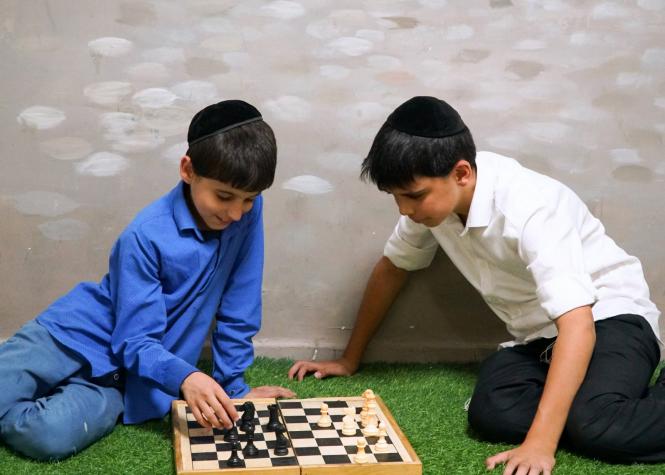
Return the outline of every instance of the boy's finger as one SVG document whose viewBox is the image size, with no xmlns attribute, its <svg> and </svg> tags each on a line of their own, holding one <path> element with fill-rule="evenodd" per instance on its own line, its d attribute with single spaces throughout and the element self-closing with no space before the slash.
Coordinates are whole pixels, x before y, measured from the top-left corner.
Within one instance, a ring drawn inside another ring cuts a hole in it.
<svg viewBox="0 0 665 475">
<path fill-rule="evenodd" d="M 228 397 L 224 397 L 221 402 L 225 410 L 225 414 L 227 414 L 229 419 L 229 427 L 233 426 L 233 422 L 237 421 L 240 417 L 235 407 L 233 402 Z"/>
<path fill-rule="evenodd" d="M 306 365 L 302 365 L 299 370 L 297 376 L 298 377 L 298 381 L 302 382 L 302 381 L 307 374 L 309 370 L 309 369 Z"/>
<path fill-rule="evenodd" d="M 198 423 L 203 427 L 209 428 L 210 426 L 208 422 L 208 421 L 203 418 L 200 410 L 196 406 L 192 405 L 190 405 L 190 407 L 195 418 Z"/>
<path fill-rule="evenodd" d="M 288 375 L 289 379 L 293 379 L 295 376 L 306 362 L 306 361 L 299 360 L 294 363 L 290 369 L 288 373 Z"/>
<path fill-rule="evenodd" d="M 223 426 L 228 429 L 233 425 L 227 414 L 226 410 L 218 400 L 212 397 L 209 403 L 210 411 L 215 419 L 209 418 L 209 419 L 213 426 L 218 428 Z M 203 414 L 209 417 L 207 413 Z"/>
</svg>

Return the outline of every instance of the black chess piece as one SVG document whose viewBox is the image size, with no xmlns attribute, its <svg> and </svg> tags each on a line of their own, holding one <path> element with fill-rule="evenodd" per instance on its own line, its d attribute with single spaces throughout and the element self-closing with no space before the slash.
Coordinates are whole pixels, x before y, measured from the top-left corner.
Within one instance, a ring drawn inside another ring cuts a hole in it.
<svg viewBox="0 0 665 475">
<path fill-rule="evenodd" d="M 242 467 L 243 463 L 242 459 L 238 456 L 238 452 L 241 447 L 240 441 L 236 441 L 232 443 L 232 450 L 230 458 L 227 461 L 227 467 Z"/>
<path fill-rule="evenodd" d="M 224 437 L 224 441 L 232 443 L 239 441 L 239 436 L 237 428 L 234 425 L 232 428 L 227 431 Z"/>
<path fill-rule="evenodd" d="M 269 432 L 274 432 L 277 428 L 281 426 L 279 421 L 278 408 L 276 404 L 271 404 L 268 406 L 269 414 L 269 420 L 266 429 Z"/>
<path fill-rule="evenodd" d="M 258 456 L 259 452 L 258 448 L 254 444 L 254 428 L 253 423 L 250 423 L 251 427 L 250 426 L 251 431 L 247 431 L 247 442 L 243 450 L 243 454 L 245 458 L 250 458 Z"/>
<path fill-rule="evenodd" d="M 288 440 L 284 434 L 285 430 L 282 426 L 276 429 L 276 438 L 274 454 L 278 456 L 283 456 L 288 454 L 288 449 L 289 445 Z"/>
<path fill-rule="evenodd" d="M 240 431 L 247 432 L 246 428 L 248 423 L 251 422 L 253 423 L 255 415 L 255 405 L 250 401 L 248 401 L 243 404 L 242 408 L 243 412 L 240 423 Z"/>
</svg>

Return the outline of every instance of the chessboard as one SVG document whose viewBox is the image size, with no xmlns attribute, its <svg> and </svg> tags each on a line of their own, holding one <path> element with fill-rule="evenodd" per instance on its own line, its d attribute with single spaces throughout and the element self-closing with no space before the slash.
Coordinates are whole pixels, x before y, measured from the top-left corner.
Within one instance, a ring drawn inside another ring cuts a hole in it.
<svg viewBox="0 0 665 475">
<path fill-rule="evenodd" d="M 365 400 L 361 397 L 337 397 L 275 400 L 271 399 L 233 400 L 238 412 L 242 417 L 245 402 L 251 401 L 255 408 L 253 421 L 255 429 L 251 437 L 259 453 L 252 457 L 245 457 L 241 450 L 236 450 L 239 466 L 229 467 L 227 462 L 232 454 L 232 442 L 225 441 L 228 430 L 204 428 L 199 425 L 184 401 L 173 401 L 172 414 L 176 471 L 178 475 L 189 475 L 206 473 L 256 475 L 305 475 L 342 474 L 421 475 L 422 467 L 419 459 L 383 401 L 376 395 L 376 418 L 385 423 L 385 444 L 382 450 L 377 449 L 378 436 L 363 436 L 360 415 Z M 287 448 L 285 455 L 275 455 L 276 433 L 269 430 L 269 408 L 275 404 L 279 424 L 283 425 Z M 345 408 L 353 408 L 358 426 L 355 434 L 350 436 L 344 435 L 342 429 Z M 321 415 L 322 402 L 326 404 L 332 424 L 326 429 L 316 425 Z M 367 442 L 364 450 L 366 462 L 361 464 L 355 463 L 359 438 Z M 240 444 L 235 447 L 246 447 L 248 435 L 237 429 Z"/>
</svg>

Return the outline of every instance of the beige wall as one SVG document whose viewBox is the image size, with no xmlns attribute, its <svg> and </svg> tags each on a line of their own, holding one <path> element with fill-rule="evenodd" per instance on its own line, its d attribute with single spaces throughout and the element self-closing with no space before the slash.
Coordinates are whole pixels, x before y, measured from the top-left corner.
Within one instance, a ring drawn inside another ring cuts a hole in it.
<svg viewBox="0 0 665 475">
<path fill-rule="evenodd" d="M 266 193 L 266 257 L 264 326 L 255 343 L 263 354 L 324 357 L 339 351 L 346 341 L 366 279 L 398 217 L 390 197 L 357 180 L 360 163 L 381 123 L 395 106 L 415 94 L 442 96 L 457 108 L 473 131 L 478 147 L 513 156 L 526 165 L 561 180 L 576 190 L 623 248 L 642 259 L 656 305 L 665 309 L 665 253 L 663 249 L 665 186 L 665 0 L 598 1 L 438 0 L 290 1 L 64 1 L 0 0 L 0 58 L 2 62 L 0 112 L 0 338 L 6 338 L 79 280 L 99 280 L 106 270 L 107 256 L 115 238 L 138 210 L 171 188 L 177 182 L 177 164 L 189 119 L 201 106 L 224 98 L 243 98 L 257 105 L 278 136 L 279 164 L 275 186 Z M 383 359 L 477 359 L 507 337 L 503 328 L 442 254 L 429 269 L 415 273 L 367 355 Z"/>
</svg>

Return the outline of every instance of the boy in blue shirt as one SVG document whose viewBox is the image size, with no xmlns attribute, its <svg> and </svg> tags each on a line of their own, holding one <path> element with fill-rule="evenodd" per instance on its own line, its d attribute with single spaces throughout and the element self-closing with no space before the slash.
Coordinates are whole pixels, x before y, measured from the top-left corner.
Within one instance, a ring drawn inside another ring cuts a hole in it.
<svg viewBox="0 0 665 475">
<path fill-rule="evenodd" d="M 189 149 L 180 164 L 181 182 L 170 192 L 141 211 L 119 237 L 110 255 L 109 271 L 99 283 L 82 282 L 0 346 L 0 438 L 13 449 L 37 460 L 61 459 L 79 451 L 110 432 L 122 413 L 124 423 L 132 424 L 163 417 L 169 410 L 171 401 L 183 395 L 201 426 L 230 427 L 238 416 L 229 398 L 250 397 L 291 397 L 295 394 L 282 387 L 248 388 L 243 373 L 253 360 L 252 337 L 260 330 L 263 250 L 262 198 L 259 194 L 273 183 L 276 164 L 276 143 L 271 129 L 254 106 L 239 100 L 228 100 L 204 108 L 193 117 L 188 133 Z M 216 320 L 212 336 L 213 364 L 212 379 L 195 367 L 214 316 Z"/>
<path fill-rule="evenodd" d="M 457 112 L 445 102 L 431 97 L 415 97 L 396 108 L 378 133 L 362 166 L 362 174 L 394 197 L 401 216 L 367 284 L 350 340 L 341 359 L 330 361 L 298 361 L 288 374 L 301 380 L 310 371 L 318 378 L 333 375 L 348 375 L 356 371 L 364 350 L 411 272 L 428 266 L 440 246 L 515 338 L 483 362 L 469 408 L 468 423 L 483 439 L 519 445 L 485 460 L 488 470 L 504 462 L 504 475 L 550 475 L 560 439 L 575 450 L 601 459 L 624 462 L 665 462 L 665 372 L 651 389 L 648 383 L 660 359 L 658 311 L 651 299 L 639 260 L 623 251 L 605 232 L 604 227 L 572 191 L 559 182 L 525 168 L 511 158 L 488 152 L 477 152 L 470 132 Z"/>
</svg>

